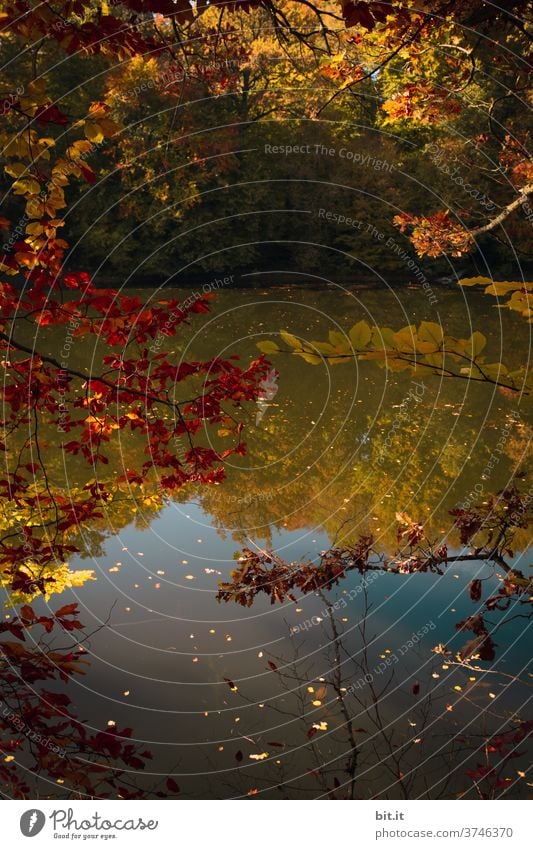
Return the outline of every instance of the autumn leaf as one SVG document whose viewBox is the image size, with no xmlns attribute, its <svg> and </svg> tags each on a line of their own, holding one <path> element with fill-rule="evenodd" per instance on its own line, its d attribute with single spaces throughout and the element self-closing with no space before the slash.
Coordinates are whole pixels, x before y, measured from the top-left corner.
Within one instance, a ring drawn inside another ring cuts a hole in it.
<svg viewBox="0 0 533 849">
<path fill-rule="evenodd" d="M 364 349 L 370 343 L 372 336 L 372 332 L 370 326 L 365 320 L 361 320 L 352 327 L 349 332 L 349 337 L 354 349 L 357 351 Z"/>
<path fill-rule="evenodd" d="M 481 598 L 481 593 L 482 587 L 481 580 L 475 579 L 470 582 L 468 589 L 471 600 L 475 602 L 479 602 Z"/>
<path fill-rule="evenodd" d="M 268 341 L 264 341 L 257 343 L 257 347 L 264 353 L 269 354 L 275 354 L 280 353 L 279 347 L 276 343 Z"/>
</svg>

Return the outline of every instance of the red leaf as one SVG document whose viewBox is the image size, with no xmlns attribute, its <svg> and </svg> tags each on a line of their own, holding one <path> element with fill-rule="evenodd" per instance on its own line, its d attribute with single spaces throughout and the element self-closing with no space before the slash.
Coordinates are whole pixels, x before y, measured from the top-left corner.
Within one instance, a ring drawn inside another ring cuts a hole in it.
<svg viewBox="0 0 533 849">
<path fill-rule="evenodd" d="M 84 165 L 80 162 L 77 162 L 78 166 L 85 180 L 90 184 L 95 184 L 97 179 L 95 174 L 93 170 L 88 166 Z"/>
<path fill-rule="evenodd" d="M 180 788 L 179 786 L 174 779 L 170 778 L 167 778 L 166 785 L 167 789 L 171 792 L 174 793 L 178 793 L 180 792 Z"/>
<path fill-rule="evenodd" d="M 23 605 L 20 610 L 20 614 L 23 619 L 31 622 L 35 621 L 36 617 L 35 613 L 30 605 Z"/>
<path fill-rule="evenodd" d="M 78 614 L 78 603 L 72 603 L 62 607 L 56 611 L 55 616 L 59 618 L 69 615 L 73 615 Z"/>
<path fill-rule="evenodd" d="M 372 14 L 369 8 L 370 4 L 367 2 L 353 2 L 353 0 L 348 0 L 342 3 L 342 13 L 348 28 L 359 24 L 370 31 L 374 28 L 375 22 Z"/>
<path fill-rule="evenodd" d="M 57 106 L 53 105 L 46 106 L 43 106 L 38 109 L 34 116 L 37 121 L 42 124 L 53 123 L 64 126 L 68 124 L 69 120 L 65 114 L 61 112 Z"/>
<path fill-rule="evenodd" d="M 473 602 L 479 602 L 481 598 L 481 593 L 482 587 L 481 580 L 475 579 L 470 582 L 469 587 L 469 593 L 470 597 Z"/>
</svg>

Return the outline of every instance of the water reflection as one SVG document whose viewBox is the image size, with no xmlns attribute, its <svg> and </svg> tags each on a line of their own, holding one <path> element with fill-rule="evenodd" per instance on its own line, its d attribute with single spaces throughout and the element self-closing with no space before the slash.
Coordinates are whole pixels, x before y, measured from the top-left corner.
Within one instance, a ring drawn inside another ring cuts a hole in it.
<svg viewBox="0 0 533 849">
<path fill-rule="evenodd" d="M 155 472 L 143 486 L 119 480 L 124 470 L 139 468 L 147 457 L 143 435 L 113 436 L 108 446 L 109 465 L 96 473 L 109 496 L 101 500 L 97 487 L 91 492 L 95 509 L 62 540 L 81 551 L 67 558 L 72 572 L 93 569 L 77 589 L 67 573 L 50 564 L 56 583 L 48 587 L 50 607 L 78 602 L 85 674 L 62 683 L 79 715 L 92 727 L 132 728 L 141 748 L 153 754 L 142 770 L 132 751 L 126 766 L 145 795 L 172 792 L 165 784 L 170 774 L 185 796 L 215 798 L 250 795 L 298 798 L 313 796 L 405 798 L 472 794 L 478 746 L 494 733 L 522 735 L 526 687 L 509 675 L 524 678 L 527 653 L 522 620 L 511 625 L 494 674 L 465 669 L 430 650 L 439 643 L 455 645 L 455 623 L 474 612 L 464 588 L 475 576 L 496 589 L 501 581 L 491 565 L 460 564 L 440 575 L 384 575 L 360 592 L 361 576 L 351 573 L 334 592 L 300 597 L 293 603 L 272 607 L 263 599 L 246 609 L 216 603 L 218 582 L 229 577 L 235 550 L 249 543 L 272 548 L 286 560 L 313 557 L 332 543 L 349 545 L 370 531 L 384 552 L 396 546 L 397 511 L 409 513 L 436 538 L 445 537 L 451 550 L 460 546 L 448 512 L 458 504 L 500 490 L 517 473 L 525 473 L 530 427 L 508 396 L 488 388 L 428 377 L 414 383 L 406 374 L 390 375 L 367 362 L 332 368 L 311 368 L 291 357 L 276 363 L 275 391 L 266 392 L 260 410 L 247 409 L 247 455 L 232 457 L 221 485 L 189 485 L 177 492 L 165 490 Z M 430 305 L 416 293 L 365 293 L 362 303 L 342 294 L 287 289 L 274 298 L 271 292 L 225 292 L 214 312 L 181 346 L 164 342 L 178 357 L 190 346 L 185 356 L 256 355 L 255 341 L 284 327 L 319 339 L 334 320 L 349 327 L 363 312 L 392 325 L 429 317 Z M 85 463 L 58 450 L 55 428 L 41 434 L 52 487 L 71 498 L 94 483 Z M 6 501 L 2 506 L 3 528 L 22 538 L 21 524 L 47 525 L 54 507 L 43 503 L 32 509 Z M 489 338 L 513 335 L 517 348 L 528 331 L 511 318 L 487 313 L 481 300 L 476 311 Z M 465 328 L 464 302 L 448 291 L 438 301 L 450 333 Z M 517 766 L 499 778 L 514 797 L 527 792 Z M 38 586 L 13 598 L 18 604 L 30 600 L 39 616 L 48 611 Z M 527 529 L 517 529 L 512 563 L 528 543 Z M 203 437 L 218 449 L 228 444 L 223 428 Z M 57 795 L 81 789 L 67 773 Z M 507 789 L 481 774 L 488 795 Z M 504 430 L 508 435 L 497 462 L 488 466 Z M 494 744 L 500 755 L 513 746 L 512 735 Z M 60 341 L 52 333 L 46 338 L 52 354 Z M 71 363 L 83 365 L 84 351 L 76 349 Z M 36 792 L 46 796 L 51 790 L 45 782 Z"/>
</svg>

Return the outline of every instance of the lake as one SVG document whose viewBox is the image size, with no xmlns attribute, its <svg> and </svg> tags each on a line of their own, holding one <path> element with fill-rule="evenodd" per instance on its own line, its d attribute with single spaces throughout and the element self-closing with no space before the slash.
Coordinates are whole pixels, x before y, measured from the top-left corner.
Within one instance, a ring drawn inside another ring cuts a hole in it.
<svg viewBox="0 0 533 849">
<path fill-rule="evenodd" d="M 476 795 L 467 773 L 487 757 L 476 745 L 511 721 L 526 720 L 531 681 L 525 625 L 517 618 L 495 637 L 497 651 L 495 663 L 472 660 L 470 670 L 454 659 L 465 638 L 455 625 L 476 611 L 466 589 L 473 579 L 483 579 L 485 592 L 501 585 L 502 573 L 489 562 L 451 564 L 439 574 L 349 573 L 331 592 L 305 595 L 274 605 L 260 595 L 251 608 L 217 601 L 218 582 L 227 580 L 243 547 L 272 550 L 286 561 L 314 560 L 331 546 L 353 545 L 361 535 L 372 534 L 380 551 L 392 553 L 397 543 L 397 513 L 406 513 L 456 554 L 463 550 L 449 511 L 466 502 L 479 503 L 527 472 L 530 429 L 524 405 L 495 386 L 427 375 L 414 379 L 409 372 L 391 373 L 370 362 L 312 366 L 293 356 L 272 357 L 275 372 L 263 403 L 244 409 L 246 454 L 230 456 L 223 483 L 211 486 L 188 484 L 176 494 L 162 489 L 156 475 L 144 487 L 120 485 L 98 519 L 79 526 L 73 542 L 81 551 L 70 559 L 70 569 L 93 569 L 95 579 L 51 597 L 51 604 L 77 601 L 86 631 L 87 672 L 64 685 L 87 727 L 129 727 L 153 756 L 143 771 L 130 769 L 129 779 L 151 796 L 165 790 L 167 775 L 175 778 L 183 798 L 327 798 L 347 789 L 353 798 L 451 798 Z M 494 301 L 470 290 L 435 288 L 436 302 L 431 303 L 421 288 L 376 289 L 310 288 L 289 285 L 239 290 L 227 285 L 213 301 L 211 314 L 195 316 L 177 337 L 158 342 L 175 361 L 238 355 L 243 362 L 258 356 L 257 344 L 287 329 L 306 339 L 325 339 L 330 329 L 348 330 L 357 320 L 397 328 L 425 320 L 441 322 L 447 333 L 468 336 L 477 328 L 486 333 L 494 360 L 520 361 L 520 353 L 529 349 L 530 326 L 511 313 L 494 309 Z M 94 474 L 84 461 L 61 450 L 61 439 L 52 425 L 41 434 L 53 483 L 67 492 L 85 484 Z M 143 435 L 119 432 L 106 449 L 111 463 L 97 474 L 108 481 L 147 460 Z M 89 370 L 99 350 L 82 339 L 72 346 L 68 365 Z M 508 563 L 527 570 L 529 535 L 519 528 Z M 40 347 L 57 358 L 64 343 L 63 329 L 44 329 Z M 509 780 L 509 797 L 525 793 L 524 782 L 515 783 L 519 761 L 505 761 L 500 780 Z M 223 430 L 203 437 L 218 450 L 232 443 Z M 37 793 L 53 796 L 57 789 L 43 779 Z M 161 298 L 162 291 L 141 290 L 146 300 Z M 440 644 L 450 648 L 449 657 L 431 650 Z M 177 292 L 183 302 L 195 290 Z"/>
</svg>

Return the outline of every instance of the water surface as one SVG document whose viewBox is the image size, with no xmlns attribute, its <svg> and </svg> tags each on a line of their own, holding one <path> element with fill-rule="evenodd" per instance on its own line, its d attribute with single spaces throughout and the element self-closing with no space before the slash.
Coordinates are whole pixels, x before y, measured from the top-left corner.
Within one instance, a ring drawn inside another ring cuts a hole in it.
<svg viewBox="0 0 533 849">
<path fill-rule="evenodd" d="M 145 742 L 154 755 L 143 775 L 131 776 L 152 796 L 172 774 L 186 797 L 226 798 L 244 795 L 295 798 L 323 796 L 347 785 L 352 745 L 339 693 L 357 685 L 346 701 L 359 751 L 353 793 L 357 798 L 458 795 L 470 785 L 465 773 L 475 759 L 458 740 L 485 732 L 523 714 L 528 689 L 504 676 L 524 673 L 528 652 L 520 620 L 509 626 L 497 657 L 497 674 L 487 662 L 471 675 L 431 651 L 440 642 L 457 650 L 463 641 L 454 624 L 475 611 L 465 589 L 478 576 L 497 588 L 501 576 L 488 564 L 462 564 L 448 568 L 443 575 L 379 575 L 366 592 L 350 592 L 361 585 L 361 576 L 352 572 L 326 599 L 311 595 L 273 607 L 262 597 L 249 609 L 216 601 L 218 582 L 227 578 L 243 545 L 271 548 L 286 560 L 312 559 L 333 544 L 350 544 L 370 532 L 380 550 L 392 552 L 396 544 L 397 511 L 406 512 L 457 553 L 461 547 L 449 511 L 475 494 L 481 500 L 502 489 L 517 472 L 526 472 L 529 425 L 515 398 L 494 387 L 427 375 L 414 381 L 408 372 L 390 373 L 369 362 L 313 367 L 294 356 L 276 357 L 276 390 L 264 408 L 244 409 L 246 456 L 231 456 L 225 481 L 215 487 L 188 485 L 176 494 L 164 493 L 155 475 L 146 488 L 121 487 L 99 521 L 80 527 L 76 542 L 83 551 L 72 559 L 70 568 L 93 569 L 96 580 L 62 594 L 61 601 L 77 600 L 91 638 L 86 644 L 90 665 L 85 676 L 67 684 L 75 706 L 90 726 L 110 722 L 134 728 L 134 738 Z M 162 348 L 177 360 L 237 355 L 244 361 L 259 355 L 255 344 L 285 328 L 306 339 L 325 339 L 330 328 L 345 330 L 360 319 L 397 328 L 426 319 L 443 323 L 446 333 L 464 337 L 479 328 L 488 336 L 494 360 L 511 361 L 529 348 L 529 327 L 471 291 L 439 289 L 437 303 L 430 304 L 421 289 L 354 291 L 281 286 L 269 289 L 221 290 L 209 316 L 196 316 L 177 339 L 165 339 Z M 57 433 L 51 427 L 45 442 L 55 480 L 67 489 L 82 485 L 90 476 L 84 461 L 62 454 Z M 143 464 L 146 446 L 142 435 L 121 433 L 109 446 L 110 466 L 98 473 L 109 478 Z M 70 364 L 90 368 L 90 353 L 81 342 L 72 349 Z M 511 562 L 527 564 L 527 534 L 520 530 Z M 64 331 L 56 329 L 44 337 L 50 353 L 57 357 Z M 505 451 L 487 475 L 485 469 L 505 431 Z M 327 602 L 339 602 L 334 613 L 338 642 L 333 641 Z M 229 443 L 224 435 L 210 433 L 203 436 L 218 448 Z M 365 672 L 373 677 L 373 691 L 364 680 Z M 413 685 L 419 685 L 423 698 L 413 696 Z M 417 645 L 404 649 L 418 631 Z M 161 292 L 143 291 L 148 300 Z"/>
</svg>

